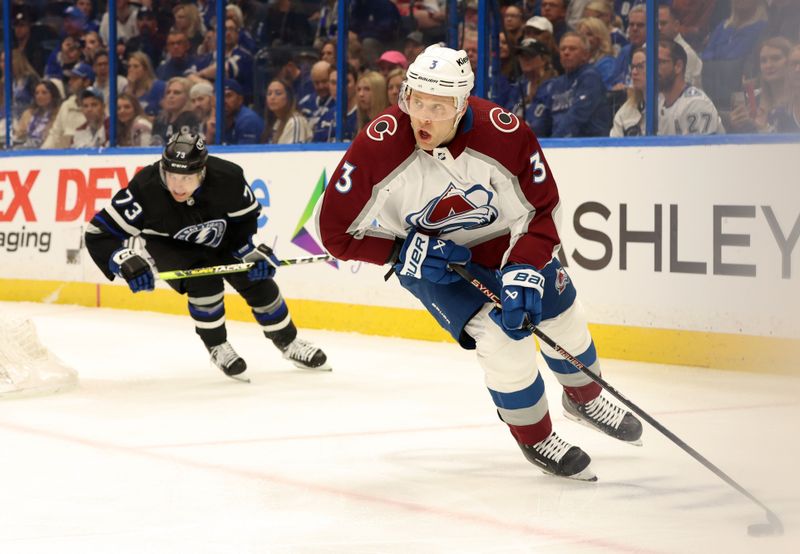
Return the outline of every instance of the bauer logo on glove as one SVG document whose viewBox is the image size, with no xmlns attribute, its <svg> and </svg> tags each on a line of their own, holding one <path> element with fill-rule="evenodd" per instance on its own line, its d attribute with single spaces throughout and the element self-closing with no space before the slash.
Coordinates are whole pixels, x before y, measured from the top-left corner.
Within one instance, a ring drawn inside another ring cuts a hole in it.
<svg viewBox="0 0 800 554">
<path fill-rule="evenodd" d="M 502 310 L 494 310 L 489 314 L 495 322 L 499 324 L 506 334 L 517 341 L 528 336 L 532 333 L 527 323 L 537 325 L 541 322 L 542 314 L 542 298 L 545 279 L 533 266 L 518 264 L 509 266 L 502 270 L 502 292 L 501 296 Z"/>
<path fill-rule="evenodd" d="M 403 243 L 395 268 L 399 275 L 412 277 L 418 279 L 423 279 L 440 284 L 450 284 L 460 280 L 459 276 L 448 268 L 448 264 L 466 264 L 471 258 L 470 250 L 449 240 L 430 237 L 412 230 Z"/>
</svg>

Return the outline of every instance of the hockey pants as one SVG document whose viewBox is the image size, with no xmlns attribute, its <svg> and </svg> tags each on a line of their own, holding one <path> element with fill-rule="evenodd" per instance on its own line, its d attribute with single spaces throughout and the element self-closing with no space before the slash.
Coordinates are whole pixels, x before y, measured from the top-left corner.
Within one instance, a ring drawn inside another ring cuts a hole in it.
<svg viewBox="0 0 800 554">
<path fill-rule="evenodd" d="M 188 309 L 196 330 L 207 349 L 227 341 L 227 333 L 225 325 L 224 282 L 228 282 L 245 300 L 266 337 L 274 342 L 279 348 L 283 348 L 295 339 L 297 332 L 285 302 L 275 281 L 271 279 L 250 282 L 245 272 L 216 276 L 210 276 L 167 281 L 169 285 L 178 292 L 188 296 Z M 209 254 L 195 247 L 175 246 L 174 241 L 151 240 L 147 241 L 147 250 L 160 270 L 182 269 L 212 265 L 238 263 L 232 255 Z"/>
<path fill-rule="evenodd" d="M 419 299 L 434 317 L 464 348 L 476 350 L 478 360 L 485 373 L 485 382 L 501 419 L 507 423 L 513 436 L 521 443 L 534 444 L 546 438 L 552 430 L 544 384 L 537 368 L 535 342 L 533 336 L 517 341 L 510 338 L 488 315 L 494 306 L 486 301 L 485 296 L 464 280 L 448 285 L 440 285 L 409 277 L 400 277 L 400 283 Z M 595 374 L 601 374 L 596 351 L 571 280 L 556 258 L 541 271 L 546 280 L 543 298 L 543 319 L 538 327 L 566 350 L 574 355 Z M 600 394 L 602 388 L 545 344 L 540 344 L 544 359 L 568 395 L 580 403 L 588 402 Z M 500 280 L 497 272 L 475 264 L 469 264 L 468 268 L 474 275 L 497 294 L 500 290 Z"/>
</svg>

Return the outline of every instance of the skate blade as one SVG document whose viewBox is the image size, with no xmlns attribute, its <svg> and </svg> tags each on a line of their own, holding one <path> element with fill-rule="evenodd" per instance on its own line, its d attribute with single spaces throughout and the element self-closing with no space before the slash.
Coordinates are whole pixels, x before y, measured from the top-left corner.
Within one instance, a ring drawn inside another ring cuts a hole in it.
<svg viewBox="0 0 800 554">
<path fill-rule="evenodd" d="M 294 363 L 295 366 L 301 369 L 309 370 L 314 371 L 321 371 L 328 372 L 332 371 L 332 366 L 327 362 L 320 366 L 316 367 L 312 367 L 304 365 L 301 363 Z"/>
<path fill-rule="evenodd" d="M 616 440 L 625 444 L 642 447 L 643 443 L 641 437 L 634 441 L 626 441 L 613 436 L 609 435 L 586 420 L 567 411 L 563 409 L 563 413 L 566 418 L 574 422 L 576 422 L 604 435 Z"/>
<path fill-rule="evenodd" d="M 233 380 L 238 381 L 244 383 L 251 383 L 251 380 L 247 377 L 240 374 L 238 375 L 225 375 L 228 377 Z"/>
<path fill-rule="evenodd" d="M 566 479 L 581 481 L 586 482 L 596 482 L 598 479 L 596 475 L 592 470 L 588 467 L 576 474 L 567 476 L 565 475 L 558 475 L 542 470 L 542 473 L 549 476 Z"/>
</svg>

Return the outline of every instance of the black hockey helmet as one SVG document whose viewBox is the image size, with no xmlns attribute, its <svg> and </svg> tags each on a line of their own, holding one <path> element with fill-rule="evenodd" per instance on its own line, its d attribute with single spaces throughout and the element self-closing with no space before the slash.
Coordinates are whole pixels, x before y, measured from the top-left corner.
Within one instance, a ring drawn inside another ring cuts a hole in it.
<svg viewBox="0 0 800 554">
<path fill-rule="evenodd" d="M 171 136 L 163 152 L 161 162 L 161 170 L 172 173 L 191 174 L 203 171 L 206 165 L 208 153 L 204 139 L 199 134 L 188 132 L 180 132 Z"/>
</svg>

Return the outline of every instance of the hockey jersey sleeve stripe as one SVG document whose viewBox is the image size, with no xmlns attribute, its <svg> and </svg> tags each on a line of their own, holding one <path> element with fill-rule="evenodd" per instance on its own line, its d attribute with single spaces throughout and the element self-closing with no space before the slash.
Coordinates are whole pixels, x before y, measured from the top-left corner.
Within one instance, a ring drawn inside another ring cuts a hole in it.
<svg viewBox="0 0 800 554">
<path fill-rule="evenodd" d="M 238 218 L 247 215 L 251 212 L 255 211 L 260 210 L 260 205 L 255 199 L 250 205 L 243 209 L 238 211 L 230 212 L 227 215 L 232 218 Z"/>
<path fill-rule="evenodd" d="M 151 229 L 146 228 L 141 231 L 141 233 L 147 235 L 160 236 L 164 237 L 168 237 L 171 235 L 168 233 L 161 232 Z"/>
<path fill-rule="evenodd" d="M 98 227 L 90 222 L 87 227 L 86 233 L 93 235 L 101 235 L 108 233 L 121 240 L 127 240 L 127 235 L 120 233 L 105 221 L 99 213 L 91 220 L 102 224 L 103 228 Z"/>
<path fill-rule="evenodd" d="M 124 219 L 122 215 L 117 212 L 113 205 L 110 205 L 105 208 L 105 213 L 112 219 L 114 224 L 125 233 L 130 236 L 137 236 L 141 233 L 139 229 L 131 225 Z"/>
</svg>

